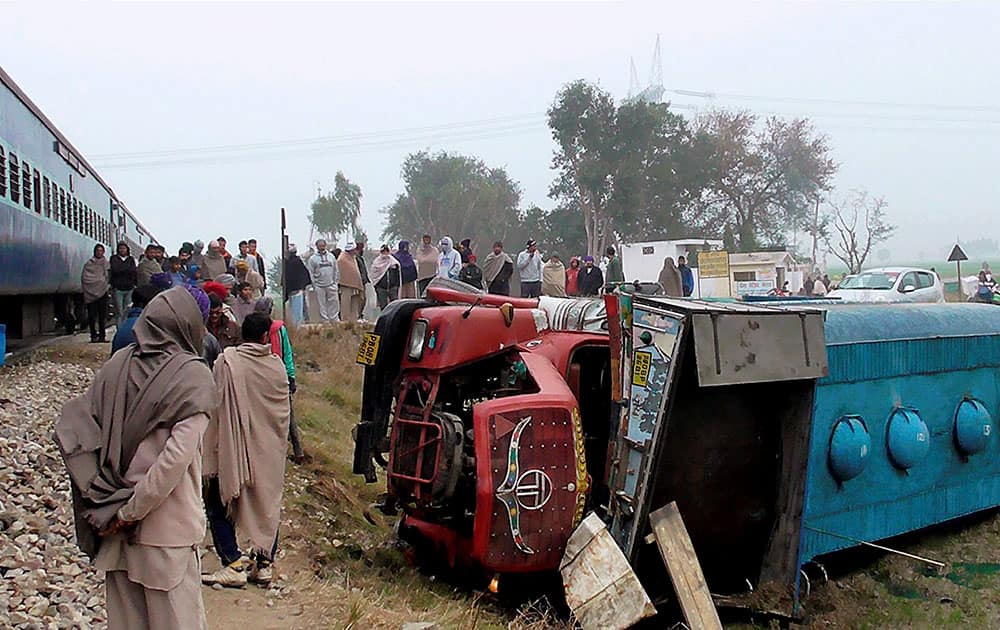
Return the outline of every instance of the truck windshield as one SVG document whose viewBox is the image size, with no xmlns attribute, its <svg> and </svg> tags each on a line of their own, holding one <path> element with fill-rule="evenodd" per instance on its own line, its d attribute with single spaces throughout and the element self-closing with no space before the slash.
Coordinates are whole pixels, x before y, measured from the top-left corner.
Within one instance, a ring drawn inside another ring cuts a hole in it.
<svg viewBox="0 0 1000 630">
<path fill-rule="evenodd" d="M 899 274 L 895 272 L 871 271 L 847 277 L 842 282 L 838 288 L 841 289 L 866 289 L 887 290 L 893 287 Z"/>
</svg>

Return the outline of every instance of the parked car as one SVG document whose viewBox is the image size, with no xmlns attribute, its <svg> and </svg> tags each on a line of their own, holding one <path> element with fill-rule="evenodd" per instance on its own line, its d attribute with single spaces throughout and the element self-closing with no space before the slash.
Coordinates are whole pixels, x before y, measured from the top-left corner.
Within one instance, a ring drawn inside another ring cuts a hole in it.
<svg viewBox="0 0 1000 630">
<path fill-rule="evenodd" d="M 942 281 L 935 273 L 928 270 L 915 268 L 887 267 L 868 270 L 845 277 L 836 289 L 828 293 L 827 297 L 840 299 L 845 302 L 866 303 L 904 303 L 908 302 L 933 303 L 945 303 Z"/>
</svg>

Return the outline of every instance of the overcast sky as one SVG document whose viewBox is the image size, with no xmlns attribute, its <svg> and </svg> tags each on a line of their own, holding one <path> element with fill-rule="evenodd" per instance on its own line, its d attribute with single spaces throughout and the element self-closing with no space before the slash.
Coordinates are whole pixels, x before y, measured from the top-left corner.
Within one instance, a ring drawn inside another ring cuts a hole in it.
<svg viewBox="0 0 1000 630">
<path fill-rule="evenodd" d="M 182 241 L 225 235 L 232 241 L 256 235 L 268 257 L 277 253 L 278 207 L 288 208 L 293 242 L 304 243 L 309 233 L 306 217 L 317 183 L 327 190 L 339 169 L 363 188 L 363 224 L 374 241 L 382 228 L 381 210 L 402 190 L 398 168 L 407 153 L 422 148 L 467 153 L 504 167 L 524 188 L 523 202 L 549 207 L 551 144 L 543 113 L 562 84 L 581 77 L 596 82 L 620 99 L 628 94 L 630 56 L 646 81 L 655 37 L 661 35 L 665 97 L 680 105 L 746 107 L 756 111 L 808 114 L 831 139 L 842 189 L 860 187 L 885 197 L 900 233 L 888 246 L 897 261 L 924 254 L 943 258 L 954 238 L 996 237 L 1000 157 L 1000 82 L 998 75 L 1000 6 L 996 3 L 735 3 L 363 3 L 4 3 L 0 63 L 76 145 L 162 243 L 174 248 Z M 716 99 L 679 95 L 669 90 L 711 91 Z M 235 145 L 258 145 L 247 149 L 203 150 Z"/>
</svg>

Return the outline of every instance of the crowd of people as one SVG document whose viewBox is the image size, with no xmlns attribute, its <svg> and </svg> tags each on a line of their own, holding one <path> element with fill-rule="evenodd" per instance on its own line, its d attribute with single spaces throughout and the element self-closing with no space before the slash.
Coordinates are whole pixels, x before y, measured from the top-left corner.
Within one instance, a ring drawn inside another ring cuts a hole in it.
<svg viewBox="0 0 1000 630">
<path fill-rule="evenodd" d="M 317 240 L 314 248 L 300 256 L 296 245 L 290 245 L 285 262 L 285 297 L 290 307 L 289 319 L 295 324 L 308 319 L 307 296 L 310 291 L 315 295 L 320 321 L 363 319 L 369 287 L 373 290 L 380 310 L 396 299 L 418 297 L 435 277 L 459 281 L 490 294 L 512 295 L 512 280 L 517 279 L 520 297 L 580 297 L 597 296 L 610 287 L 625 282 L 621 260 L 614 247 L 607 247 L 602 266 L 592 255 L 572 256 L 567 266 L 558 252 L 543 254 L 534 240 L 527 241 L 523 250 L 512 256 L 506 252 L 503 241 L 494 242 L 490 251 L 482 260 L 474 253 L 471 240 L 463 239 L 456 246 L 451 236 L 441 237 L 436 243 L 431 235 L 425 233 L 416 247 L 411 249 L 411 241 L 401 240 L 394 249 L 387 244 L 382 244 L 370 264 L 365 261 L 365 243 L 349 242 L 344 249 L 330 249 L 324 239 Z M 693 275 L 681 256 L 679 267 L 671 259 L 661 274 L 661 280 L 668 279 L 668 295 L 690 295 L 693 288 Z"/>
</svg>

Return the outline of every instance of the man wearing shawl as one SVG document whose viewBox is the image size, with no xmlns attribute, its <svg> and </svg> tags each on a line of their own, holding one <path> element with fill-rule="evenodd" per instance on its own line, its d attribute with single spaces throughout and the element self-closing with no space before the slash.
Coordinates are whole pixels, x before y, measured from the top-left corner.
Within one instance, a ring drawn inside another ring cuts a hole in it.
<svg viewBox="0 0 1000 630">
<path fill-rule="evenodd" d="M 244 283 L 250 287 L 251 293 L 250 299 L 255 300 L 263 296 L 264 284 L 262 276 L 252 268 L 243 260 L 236 261 L 236 278 L 238 284 Z"/>
<path fill-rule="evenodd" d="M 415 256 L 417 271 L 417 282 L 418 296 L 423 294 L 427 286 L 433 278 L 437 275 L 440 252 L 432 243 L 432 237 L 426 233 L 422 238 L 421 246 L 417 250 Z"/>
<path fill-rule="evenodd" d="M 389 245 L 382 244 L 379 255 L 374 259 L 370 273 L 370 279 L 376 291 L 377 303 L 380 310 L 384 310 L 389 303 L 399 298 L 399 291 L 401 280 L 400 262 L 390 253 Z"/>
<path fill-rule="evenodd" d="M 514 265 L 513 260 L 503 250 L 503 245 L 502 241 L 496 241 L 490 254 L 487 255 L 482 268 L 484 280 L 489 294 L 510 295 L 509 279 L 513 275 Z"/>
<path fill-rule="evenodd" d="M 144 253 L 137 265 L 137 286 L 148 285 L 153 274 L 162 273 L 161 265 L 156 256 L 156 245 L 151 243 L 146 248 Z"/>
<path fill-rule="evenodd" d="M 451 237 L 445 236 L 440 240 L 440 252 L 438 262 L 437 277 L 453 279 L 458 279 L 462 266 L 461 254 L 453 247 L 453 242 Z"/>
<path fill-rule="evenodd" d="M 282 359 L 288 379 L 290 401 L 297 390 L 293 351 L 287 329 L 282 320 L 273 319 L 269 332 L 269 341 L 272 353 Z M 290 402 L 289 437 L 293 452 L 292 460 L 296 463 L 302 463 L 305 458 L 301 443 L 301 439 L 294 416 L 294 409 Z M 256 300 L 254 311 L 270 316 L 275 305 L 272 298 L 266 296 Z"/>
<path fill-rule="evenodd" d="M 119 351 L 99 370 L 86 393 L 66 404 L 56 425 L 54 437 L 69 472 L 78 545 L 105 574 L 109 630 L 207 628 L 200 588 L 198 547 L 205 533 L 205 517 L 202 505 L 202 472 L 201 439 L 217 401 L 210 373 L 200 358 L 205 332 L 204 315 L 195 298 L 184 288 L 175 288 L 153 297 L 134 327 L 135 344 Z"/>
<path fill-rule="evenodd" d="M 683 293 L 682 280 L 680 272 L 676 266 L 673 257 L 666 257 L 658 278 L 658 281 L 664 291 L 664 295 L 672 297 L 682 297 Z"/>
<path fill-rule="evenodd" d="M 349 321 L 361 319 L 364 302 L 364 285 L 356 257 L 357 250 L 355 243 L 348 243 L 337 259 L 337 267 L 339 275 L 339 291 L 338 291 L 342 321 Z"/>
<path fill-rule="evenodd" d="M 552 253 L 543 267 L 542 276 L 542 285 L 541 289 L 542 295 L 553 297 L 566 297 L 566 269 L 557 253 Z"/>
<path fill-rule="evenodd" d="M 86 305 L 90 332 L 90 341 L 94 343 L 98 342 L 102 343 L 106 341 L 106 335 L 105 330 L 108 307 L 109 277 L 109 261 L 104 257 L 105 249 L 102 245 L 96 244 L 93 251 L 93 257 L 86 262 L 83 268 L 81 280 L 84 300 Z"/>
<path fill-rule="evenodd" d="M 208 481 L 205 504 L 215 548 L 223 565 L 219 571 L 201 576 L 203 583 L 240 587 L 249 580 L 261 583 L 270 583 L 280 517 L 289 425 L 289 388 L 285 368 L 280 358 L 272 353 L 269 337 L 271 318 L 261 313 L 253 313 L 244 320 L 241 330 L 246 342 L 235 348 L 227 348 L 216 361 L 213 373 L 221 403 L 212 417 L 205 434 L 204 475 Z M 250 567 L 243 565 L 241 545 L 250 551 Z"/>
<path fill-rule="evenodd" d="M 204 256 L 202 267 L 203 277 L 207 279 L 214 279 L 228 272 L 228 266 L 225 257 L 223 256 L 222 249 L 218 241 L 210 241 L 208 251 Z"/>
<path fill-rule="evenodd" d="M 193 244 L 193 250 L 190 259 L 190 264 L 202 268 L 204 265 L 204 250 L 205 246 L 203 241 L 197 239 Z"/>
<path fill-rule="evenodd" d="M 416 285 L 418 274 L 416 263 L 409 249 L 410 245 L 409 241 L 403 240 L 399 242 L 397 251 L 394 255 L 400 266 L 401 284 L 399 293 L 399 297 L 403 299 L 417 297 L 417 285 Z"/>
</svg>

